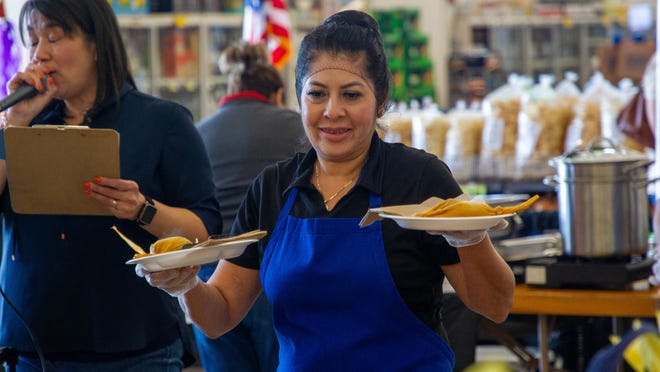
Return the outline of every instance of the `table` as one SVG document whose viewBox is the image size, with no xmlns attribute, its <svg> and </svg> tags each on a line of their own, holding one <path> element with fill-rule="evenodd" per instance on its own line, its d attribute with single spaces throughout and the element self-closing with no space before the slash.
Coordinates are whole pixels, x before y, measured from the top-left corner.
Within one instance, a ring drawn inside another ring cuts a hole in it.
<svg viewBox="0 0 660 372">
<path fill-rule="evenodd" d="M 554 289 L 531 287 L 525 284 L 518 284 L 515 289 L 513 303 L 510 314 L 532 314 L 537 316 L 537 335 L 540 352 L 539 366 L 540 372 L 546 372 L 550 371 L 548 355 L 548 342 L 549 334 L 548 315 L 621 317 L 643 317 L 652 318 L 656 316 L 656 311 L 660 311 L 660 288 L 652 288 L 647 290 L 639 291 L 590 290 L 578 289 Z"/>
</svg>

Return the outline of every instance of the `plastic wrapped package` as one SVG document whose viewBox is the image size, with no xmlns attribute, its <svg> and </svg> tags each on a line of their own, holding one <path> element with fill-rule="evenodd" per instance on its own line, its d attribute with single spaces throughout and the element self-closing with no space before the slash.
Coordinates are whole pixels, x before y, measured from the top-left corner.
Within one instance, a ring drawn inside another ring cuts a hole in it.
<svg viewBox="0 0 660 372">
<path fill-rule="evenodd" d="M 396 109 L 386 113 L 383 118 L 386 128 L 383 138 L 385 142 L 398 143 L 396 142 L 402 143 L 408 146 L 412 146 L 412 118 L 414 114 L 409 110 L 405 104 L 401 103 Z"/>
<path fill-rule="evenodd" d="M 608 95 L 615 90 L 614 86 L 606 80 L 600 72 L 595 72 L 587 83 L 582 94 L 575 105 L 575 112 L 574 117 L 566 132 L 565 147 L 565 151 L 569 151 L 577 146 L 585 145 L 595 137 L 603 135 L 601 125 L 601 103 L 603 95 Z"/>
<path fill-rule="evenodd" d="M 539 83 L 534 86 L 529 94 L 523 95 L 519 117 L 519 125 L 518 140 L 516 144 L 516 155 L 520 158 L 525 159 L 555 156 L 563 153 L 565 132 L 572 116 L 572 108 L 559 103 L 557 92 L 552 87 L 554 77 L 550 75 L 540 75 Z"/>
<path fill-rule="evenodd" d="M 563 107 L 565 115 L 564 117 L 566 129 L 562 145 L 565 151 L 569 131 L 571 125 L 575 119 L 582 93 L 577 85 L 577 81 L 579 80 L 579 76 L 574 71 L 567 71 L 564 76 L 564 79 L 555 86 L 557 104 Z M 595 107 L 587 107 L 587 110 L 595 109 Z"/>
<path fill-rule="evenodd" d="M 579 78 L 578 74 L 572 71 L 567 71 L 564 76 L 564 79 L 557 84 L 555 88 L 557 103 L 564 108 L 564 110 L 566 117 L 566 126 L 570 125 L 575 115 L 575 106 L 581 95 L 581 91 L 577 85 Z"/>
<path fill-rule="evenodd" d="M 482 107 L 485 116 L 483 146 L 484 153 L 490 154 L 511 156 L 515 155 L 515 143 L 517 138 L 518 116 L 520 109 L 520 101 L 525 89 L 523 84 L 524 80 L 520 79 L 517 75 L 513 74 L 508 77 L 508 82 L 485 97 Z"/>
<path fill-rule="evenodd" d="M 600 120 L 600 103 L 598 97 L 584 96 L 579 99 L 576 105 L 574 118 L 567 130 L 565 145 L 565 150 L 568 151 L 576 147 L 587 143 L 593 138 L 601 135 Z"/>
<path fill-rule="evenodd" d="M 552 173 L 547 164 L 549 158 L 560 155 L 564 152 L 564 147 L 566 131 L 573 115 L 573 108 L 561 103 L 557 98 L 557 94 L 552 85 L 554 79 L 552 75 L 541 75 L 538 82 L 528 94 L 523 95 L 518 121 L 518 138 L 516 144 L 516 166 L 520 176 L 536 178 Z"/>
<path fill-rule="evenodd" d="M 579 78 L 578 74 L 572 71 L 566 71 L 564 75 L 564 79 L 557 84 L 555 88 L 557 95 L 561 98 L 577 99 L 581 95 L 581 91 L 577 85 Z"/>
<path fill-rule="evenodd" d="M 447 140 L 444 160 L 449 166 L 457 180 L 464 181 L 473 179 L 477 174 L 477 168 L 481 150 L 482 136 L 485 118 L 482 111 L 478 107 L 466 108 L 464 101 L 459 101 L 454 109 L 450 110 L 447 115 L 450 124 L 447 134 Z"/>
<path fill-rule="evenodd" d="M 508 78 L 507 83 L 486 96 L 482 105 L 484 116 L 484 126 L 482 140 L 482 149 L 480 163 L 480 175 L 487 177 L 505 177 L 512 174 L 515 154 L 515 147 L 518 134 L 518 118 L 521 98 L 525 91 L 525 80 L 516 74 L 511 74 Z"/>
<path fill-rule="evenodd" d="M 627 136 L 617 127 L 616 122 L 617 116 L 626 105 L 635 95 L 638 92 L 639 88 L 635 86 L 632 80 L 628 78 L 624 78 L 618 84 L 618 89 L 615 89 L 602 96 L 600 108 L 601 110 L 601 128 L 603 136 L 612 140 L 615 145 L 642 152 L 646 149 L 642 144 Z"/>
<path fill-rule="evenodd" d="M 445 114 L 440 111 L 436 105 L 431 105 L 421 111 L 419 114 L 412 117 L 412 146 L 424 150 L 429 153 L 433 154 L 442 159 L 445 154 L 446 140 L 447 132 L 450 126 L 449 121 Z"/>
<path fill-rule="evenodd" d="M 446 151 L 447 156 L 472 156 L 479 155 L 481 151 L 482 134 L 484 126 L 485 118 L 482 112 L 475 107 L 467 108 L 462 104 L 459 103 L 456 108 L 452 109 L 448 114 L 450 125 L 448 132 Z"/>
<path fill-rule="evenodd" d="M 425 147 L 424 149 L 428 152 L 434 154 L 440 158 L 444 158 L 447 140 L 447 133 L 450 127 L 450 123 L 446 115 L 439 113 L 438 115 L 430 118 L 425 128 L 426 140 Z"/>
<path fill-rule="evenodd" d="M 381 123 L 380 123 L 375 127 L 376 132 L 380 139 L 384 140 L 385 138 L 386 133 L 387 129 L 385 125 Z"/>
<path fill-rule="evenodd" d="M 394 116 L 395 115 L 388 117 L 387 123 L 387 129 L 384 136 L 385 141 L 394 143 L 399 142 L 404 144 L 408 146 L 412 146 L 412 117 L 406 115 Z"/>
</svg>

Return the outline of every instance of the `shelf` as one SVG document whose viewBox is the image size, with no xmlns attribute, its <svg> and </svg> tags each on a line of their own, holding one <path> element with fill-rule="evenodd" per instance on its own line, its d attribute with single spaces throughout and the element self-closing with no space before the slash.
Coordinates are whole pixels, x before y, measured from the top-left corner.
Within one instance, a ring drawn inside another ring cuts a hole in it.
<svg viewBox="0 0 660 372">
<path fill-rule="evenodd" d="M 555 58 L 554 60 L 548 59 L 536 59 L 531 62 L 531 66 L 532 70 L 540 70 L 544 69 L 550 71 L 555 67 L 561 68 L 568 67 L 574 67 L 579 66 L 580 60 L 578 57 L 565 57 L 561 58 Z"/>
<path fill-rule="evenodd" d="M 208 81 L 206 82 L 206 86 L 213 87 L 211 86 L 220 85 L 226 85 L 228 82 L 228 78 L 225 76 L 221 76 L 217 75 L 219 76 L 214 76 L 210 77 Z"/>
<path fill-rule="evenodd" d="M 215 13 L 157 13 L 139 16 L 119 15 L 118 20 L 127 49 L 134 75 L 139 79 L 141 89 L 150 94 L 175 101 L 189 108 L 196 122 L 216 111 L 218 99 L 226 93 L 227 78 L 218 75 L 217 60 L 222 50 L 241 38 L 242 28 L 242 13 Z"/>
<path fill-rule="evenodd" d="M 173 100 L 188 107 L 193 114 L 194 120 L 198 121 L 216 111 L 218 100 L 226 94 L 227 78 L 219 75 L 217 61 L 222 51 L 234 42 L 241 39 L 243 17 L 242 13 L 229 13 L 214 12 L 210 13 L 155 13 L 143 15 L 117 15 L 118 21 L 127 49 L 132 70 L 140 88 L 149 94 Z M 292 47 L 296 48 L 298 39 L 322 21 L 316 17 L 294 17 L 292 19 Z M 283 74 L 285 78 L 292 73 L 291 66 Z M 293 88 L 284 90 L 293 92 Z"/>
<path fill-rule="evenodd" d="M 199 89 L 200 82 L 198 78 L 159 78 L 157 81 L 152 83 L 156 88 L 163 88 L 167 89 L 172 92 L 181 90 L 182 89 L 193 92 Z"/>
<path fill-rule="evenodd" d="M 155 14 L 136 16 L 121 15 L 117 16 L 120 28 L 162 28 L 171 26 L 188 27 L 215 27 L 238 28 L 242 28 L 242 14 L 226 13 L 209 13 L 205 14 L 197 13 L 159 13 Z"/>
<path fill-rule="evenodd" d="M 502 72 L 505 76 L 512 73 L 517 73 L 537 78 L 539 74 L 553 74 L 557 82 L 563 79 L 565 71 L 571 70 L 577 73 L 580 79 L 579 85 L 584 85 L 595 70 L 591 62 L 599 46 L 608 40 L 607 30 L 597 15 L 572 17 L 573 25 L 569 28 L 565 27 L 562 16 L 520 16 L 495 15 L 488 17 L 479 16 L 470 19 L 471 45 L 486 46 L 501 59 Z M 453 101 L 462 97 L 452 97 Z"/>
<path fill-rule="evenodd" d="M 508 27 L 523 26 L 552 26 L 563 25 L 565 17 L 559 16 L 527 16 L 523 15 L 515 16 L 508 15 L 506 16 L 471 16 L 467 19 L 471 27 L 491 27 L 504 26 Z M 600 17 L 593 15 L 579 15 L 581 16 L 570 17 L 573 25 L 592 24 L 602 24 Z"/>
</svg>

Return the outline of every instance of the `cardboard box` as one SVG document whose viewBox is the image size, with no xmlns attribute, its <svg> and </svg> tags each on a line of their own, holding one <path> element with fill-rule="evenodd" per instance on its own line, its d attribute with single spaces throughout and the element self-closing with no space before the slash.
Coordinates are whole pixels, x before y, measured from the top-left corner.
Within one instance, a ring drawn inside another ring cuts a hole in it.
<svg viewBox="0 0 660 372">
<path fill-rule="evenodd" d="M 161 66 L 162 76 L 173 78 L 197 78 L 199 75 L 199 32 L 197 29 L 172 27 L 161 32 L 160 40 L 161 60 Z"/>
<path fill-rule="evenodd" d="M 616 65 L 616 74 L 619 80 L 623 78 L 630 78 L 638 84 L 641 80 L 648 62 L 655 52 L 656 47 L 655 42 L 651 40 L 639 41 L 634 41 L 629 39 L 625 39 L 618 45 Z"/>
<path fill-rule="evenodd" d="M 607 43 L 600 46 L 599 51 L 598 49 L 599 66 L 598 70 L 603 74 L 604 78 L 613 83 L 615 83 L 619 81 L 617 74 L 617 46 L 611 43 Z"/>
<path fill-rule="evenodd" d="M 642 41 L 636 41 L 629 39 L 624 39 L 620 43 L 616 44 L 609 43 L 601 45 L 598 51 L 599 63 L 599 70 L 605 78 L 614 84 L 618 83 L 622 78 L 630 78 L 637 84 L 639 84 L 643 76 L 647 63 L 655 52 L 656 47 L 655 42 L 650 40 Z"/>
</svg>

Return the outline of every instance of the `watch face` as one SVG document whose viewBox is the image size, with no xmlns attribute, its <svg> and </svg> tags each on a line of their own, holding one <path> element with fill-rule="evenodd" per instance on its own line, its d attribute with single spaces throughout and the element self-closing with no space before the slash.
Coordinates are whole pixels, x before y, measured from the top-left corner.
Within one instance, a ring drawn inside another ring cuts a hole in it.
<svg viewBox="0 0 660 372">
<path fill-rule="evenodd" d="M 157 211 L 157 210 L 154 206 L 149 204 L 146 204 L 141 212 L 139 220 L 142 224 L 147 224 L 151 223 Z"/>
</svg>

